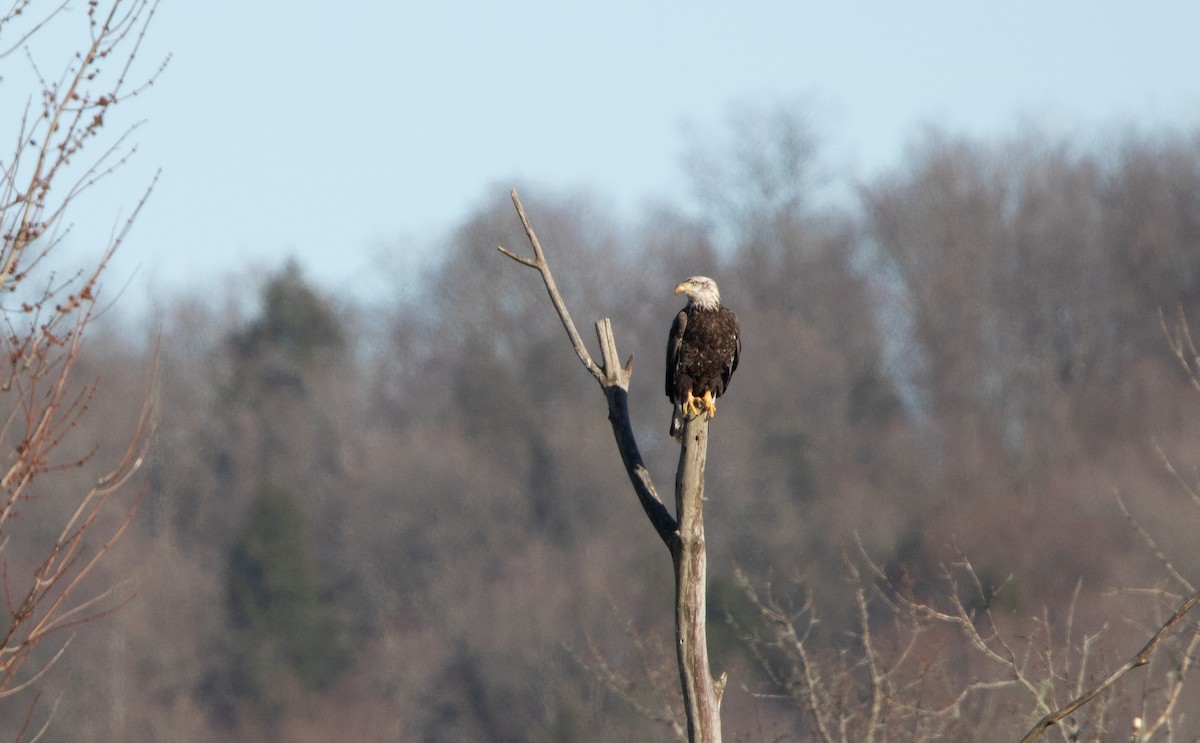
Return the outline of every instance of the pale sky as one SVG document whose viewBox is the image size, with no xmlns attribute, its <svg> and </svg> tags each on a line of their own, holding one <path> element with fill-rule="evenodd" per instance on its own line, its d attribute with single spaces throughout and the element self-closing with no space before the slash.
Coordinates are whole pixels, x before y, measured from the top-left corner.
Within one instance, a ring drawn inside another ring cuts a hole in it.
<svg viewBox="0 0 1200 743">
<path fill-rule="evenodd" d="M 1126 126 L 1200 131 L 1200 3 L 1176 1 L 1146 3 L 1066 2 L 658 2 L 350 2 L 162 0 L 139 61 L 147 72 L 169 51 L 171 62 L 152 90 L 112 111 L 126 122 L 146 118 L 136 137 L 140 151 L 124 172 L 74 210 L 74 244 L 98 228 L 107 234 L 120 210 L 128 211 L 156 168 L 162 167 L 161 180 L 116 263 L 114 280 L 134 273 L 133 292 L 213 281 L 248 266 L 275 268 L 288 254 L 298 256 L 310 275 L 332 290 L 387 291 L 376 282 L 382 264 L 401 265 L 475 208 L 507 199 L 507 187 L 518 180 L 528 189 L 590 188 L 630 216 L 649 199 L 686 204 L 689 194 L 680 163 L 688 125 L 716 131 L 734 103 L 763 106 L 800 101 L 810 104 L 825 158 L 844 181 L 864 178 L 899 163 L 905 146 L 928 124 L 982 136 L 1013 133 L 1023 121 L 1057 133 L 1093 137 Z M 17 92 L 9 74 L 0 88 L 0 109 L 10 105 Z M 53 38 L 69 35 L 79 20 L 69 16 L 57 22 Z M 0 62 L 6 70 L 26 62 L 15 54 Z M 37 58 L 53 61 L 53 48 L 42 45 Z"/>
</svg>

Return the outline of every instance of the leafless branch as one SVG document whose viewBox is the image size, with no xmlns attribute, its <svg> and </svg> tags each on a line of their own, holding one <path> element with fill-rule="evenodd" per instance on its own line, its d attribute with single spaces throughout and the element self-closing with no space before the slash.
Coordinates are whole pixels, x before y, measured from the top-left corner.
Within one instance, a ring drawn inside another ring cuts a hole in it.
<svg viewBox="0 0 1200 743">
<path fill-rule="evenodd" d="M 773 629 L 776 643 L 790 653 L 797 663 L 795 671 L 786 677 L 776 672 L 772 665 L 761 653 L 758 643 L 748 641 L 748 647 L 775 684 L 787 690 L 808 714 L 813 721 L 820 740 L 824 743 L 834 743 L 840 739 L 835 733 L 836 725 L 827 696 L 831 690 L 823 682 L 815 662 L 810 655 L 805 639 L 806 634 L 797 631 L 792 617 L 771 598 L 761 598 L 744 573 L 739 568 L 735 573 L 735 580 L 738 586 Z M 806 602 L 799 614 L 809 616 L 809 629 L 815 624 L 811 604 Z"/>
<path fill-rule="evenodd" d="M 1162 550 L 1154 539 L 1132 515 L 1128 509 L 1119 491 L 1114 490 L 1114 496 L 1123 515 L 1131 526 L 1142 540 L 1150 549 L 1169 575 L 1189 592 L 1193 592 L 1197 589 L 1176 569 L 1173 563 Z"/>
<path fill-rule="evenodd" d="M 1182 307 L 1178 307 L 1173 329 L 1168 327 L 1164 314 L 1160 307 L 1159 314 L 1160 326 L 1172 352 L 1188 376 L 1191 384 L 1196 391 L 1200 393 L 1200 353 L 1197 349 Z"/>
<path fill-rule="evenodd" d="M 502 246 L 498 246 L 499 251 L 522 264 L 539 271 L 552 303 L 566 330 L 578 357 L 588 371 L 604 386 L 608 378 L 604 370 L 595 364 L 587 350 L 571 318 L 564 301 L 557 287 L 539 241 L 521 203 L 515 187 L 510 195 L 535 254 L 535 258 L 531 260 L 520 256 Z"/>
<path fill-rule="evenodd" d="M 532 260 L 498 245 L 500 252 L 521 264 L 537 270 L 580 361 L 602 387 L 609 407 L 609 418 L 626 471 L 646 515 L 671 554 L 676 576 L 676 635 L 679 667 L 689 740 L 701 743 L 719 743 L 721 736 L 719 710 L 727 677 L 714 680 L 709 669 L 706 633 L 706 557 L 702 513 L 704 474 L 707 447 L 708 419 L 702 415 L 687 419 L 676 479 L 676 514 L 673 518 L 659 498 L 643 462 L 634 437 L 628 411 L 628 388 L 632 372 L 632 356 L 621 366 L 610 321 L 604 318 L 595 325 L 602 352 L 603 367 L 594 363 L 576 329 L 552 275 L 540 243 L 514 188 L 510 195 L 535 254 Z"/>
<path fill-rule="evenodd" d="M 606 317 L 596 323 L 596 331 L 601 347 L 603 368 L 594 362 L 576 329 L 564 300 L 556 284 L 540 243 L 515 189 L 510 195 L 535 254 L 535 259 L 523 257 L 502 246 L 498 246 L 499 251 L 521 264 L 533 268 L 539 272 L 555 309 L 581 362 L 601 385 L 608 403 L 610 420 L 620 455 L 640 503 L 649 520 L 668 549 L 673 549 L 678 527 L 676 520 L 667 509 L 659 496 L 639 450 L 633 431 L 628 408 L 628 387 L 632 371 L 632 355 L 623 367 L 620 363 L 610 320 Z"/>
<path fill-rule="evenodd" d="M 612 693 L 627 704 L 641 717 L 668 727 L 672 732 L 676 740 L 686 743 L 688 739 L 684 725 L 674 707 L 679 697 L 671 697 L 664 687 L 664 665 L 660 662 L 666 659 L 662 649 L 656 646 L 653 653 L 647 648 L 646 643 L 632 628 L 627 628 L 624 633 L 637 652 L 642 676 L 650 687 L 650 697 L 657 703 L 656 708 L 644 702 L 634 688 L 634 684 L 629 678 L 624 678 L 612 668 L 602 652 L 596 648 L 592 640 L 588 637 L 588 649 L 590 660 L 582 659 L 575 651 L 570 651 L 576 662 L 591 673 Z M 614 615 L 619 613 L 613 605 Z"/>
<path fill-rule="evenodd" d="M 1158 630 L 1135 656 L 1119 667 L 1103 680 L 1078 696 L 1066 705 L 1045 716 L 1022 738 L 1021 743 L 1030 743 L 1038 738 L 1045 730 L 1061 721 L 1117 683 L 1121 678 L 1134 669 L 1146 665 L 1159 644 L 1196 604 L 1200 602 L 1200 592 L 1196 592 L 1186 600 Z"/>
<path fill-rule="evenodd" d="M 125 221 L 118 220 L 94 267 L 62 272 L 46 262 L 70 229 L 59 227 L 70 204 L 90 187 L 125 163 L 134 150 L 125 143 L 138 124 L 131 126 L 76 175 L 71 163 L 100 135 L 111 106 L 153 83 L 159 72 L 134 90 L 126 90 L 126 79 L 158 0 L 111 0 L 106 4 L 90 3 L 80 11 L 87 20 L 87 36 L 77 54 L 72 55 L 57 78 L 43 76 L 30 49 L 28 57 L 42 89 L 23 110 L 11 160 L 4 162 L 0 190 L 0 318 L 8 363 L 0 373 L 0 393 L 10 405 L 0 418 L 0 444 L 10 453 L 0 473 L 0 546 L 11 542 L 18 512 L 44 496 L 43 477 L 94 463 L 100 449 L 85 442 L 82 453 L 67 453 L 68 440 L 94 402 L 99 380 L 78 380 L 77 366 L 90 327 L 104 307 L 99 304 L 102 275 L 152 191 L 157 175 Z M 25 667 L 35 647 L 49 637 L 109 615 L 128 601 L 122 581 L 87 597 L 85 584 L 131 524 L 145 487 L 132 499 L 115 525 L 102 521 L 118 491 L 138 476 L 155 422 L 156 361 L 134 432 L 114 465 L 81 489 L 63 512 L 57 536 L 51 531 L 28 564 L 3 562 L 7 619 L 0 637 L 0 697 L 15 695 L 36 685 L 64 653 L 70 637 L 33 671 Z M 54 15 L 71 9 L 66 2 L 39 19 L 17 44 L 22 44 Z M 116 77 L 101 74 L 108 61 L 117 67 Z M 16 0 L 12 14 L 26 9 L 27 1 Z"/>
<path fill-rule="evenodd" d="M 28 29 L 10 46 L 6 49 L 0 50 L 0 59 L 4 58 L 23 45 L 68 5 L 68 0 L 64 1 L 51 10 Z M 8 22 L 17 17 L 24 8 L 29 4 L 30 0 L 18 0 L 10 11 L 0 18 L 0 30 Z"/>
</svg>

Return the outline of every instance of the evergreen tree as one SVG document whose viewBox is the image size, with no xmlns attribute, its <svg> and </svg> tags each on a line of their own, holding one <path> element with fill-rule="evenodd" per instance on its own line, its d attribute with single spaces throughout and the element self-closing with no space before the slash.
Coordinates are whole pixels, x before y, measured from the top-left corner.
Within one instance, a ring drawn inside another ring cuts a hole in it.
<svg viewBox="0 0 1200 743">
<path fill-rule="evenodd" d="M 242 357 L 260 357 L 273 350 L 279 350 L 294 363 L 303 365 L 323 350 L 337 351 L 345 347 L 345 338 L 341 324 L 332 307 L 305 278 L 295 260 L 289 260 L 279 272 L 269 280 L 262 293 L 260 315 L 243 331 L 236 336 L 235 345 Z"/>
<path fill-rule="evenodd" d="M 252 508 L 248 522 L 234 544 L 228 562 L 227 599 L 238 669 L 234 676 L 241 679 L 241 692 L 266 703 L 272 701 L 272 689 L 289 676 L 308 689 L 322 689 L 346 666 L 346 656 L 327 611 L 320 599 L 320 579 L 307 519 L 297 499 L 280 487 L 264 486 Z"/>
</svg>

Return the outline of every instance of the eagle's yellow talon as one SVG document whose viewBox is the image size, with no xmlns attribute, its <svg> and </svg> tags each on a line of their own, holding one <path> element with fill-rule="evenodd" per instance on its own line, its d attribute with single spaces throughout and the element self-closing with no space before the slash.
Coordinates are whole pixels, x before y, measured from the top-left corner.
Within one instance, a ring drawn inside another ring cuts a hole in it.
<svg viewBox="0 0 1200 743">
<path fill-rule="evenodd" d="M 694 417 L 704 413 L 707 419 L 714 417 L 716 413 L 715 397 L 712 391 L 708 390 L 702 397 L 696 397 L 688 390 L 682 409 L 684 414 L 689 417 Z"/>
</svg>

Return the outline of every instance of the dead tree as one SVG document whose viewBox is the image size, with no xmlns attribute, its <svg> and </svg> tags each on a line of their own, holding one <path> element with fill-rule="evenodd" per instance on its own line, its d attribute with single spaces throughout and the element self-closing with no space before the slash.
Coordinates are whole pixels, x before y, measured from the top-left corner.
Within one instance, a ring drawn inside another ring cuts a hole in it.
<svg viewBox="0 0 1200 743">
<path fill-rule="evenodd" d="M 599 366 L 593 361 L 568 312 L 532 226 L 514 189 L 510 195 L 534 252 L 534 259 L 525 258 L 501 246 L 498 250 L 519 263 L 537 270 L 580 361 L 599 383 L 607 401 L 610 421 L 618 449 L 640 504 L 671 555 L 676 577 L 676 639 L 678 664 L 686 712 L 689 742 L 698 743 L 720 743 L 720 706 L 727 675 L 714 680 L 709 669 L 706 635 L 706 554 L 702 509 L 705 465 L 708 436 L 708 419 L 702 415 L 687 418 L 676 478 L 676 517 L 665 507 L 644 464 L 633 433 L 628 408 L 628 394 L 633 356 L 621 365 L 610 320 L 606 317 L 595 323 L 603 360 Z"/>
</svg>

